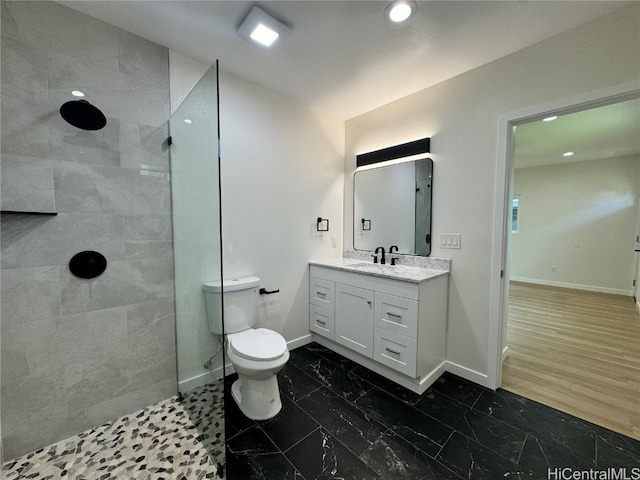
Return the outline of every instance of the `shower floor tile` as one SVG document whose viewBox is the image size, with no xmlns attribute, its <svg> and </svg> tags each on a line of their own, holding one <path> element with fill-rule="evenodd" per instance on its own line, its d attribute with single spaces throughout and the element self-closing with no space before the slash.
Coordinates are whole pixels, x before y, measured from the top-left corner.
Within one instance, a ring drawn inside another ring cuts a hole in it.
<svg viewBox="0 0 640 480">
<path fill-rule="evenodd" d="M 3 480 L 31 479 L 36 480 L 49 480 L 66 478 L 81 480 L 151 479 L 184 480 L 218 479 L 216 467 L 187 412 L 177 398 L 174 397 L 111 422 L 5 463 L 2 467 L 1 476 Z"/>
</svg>

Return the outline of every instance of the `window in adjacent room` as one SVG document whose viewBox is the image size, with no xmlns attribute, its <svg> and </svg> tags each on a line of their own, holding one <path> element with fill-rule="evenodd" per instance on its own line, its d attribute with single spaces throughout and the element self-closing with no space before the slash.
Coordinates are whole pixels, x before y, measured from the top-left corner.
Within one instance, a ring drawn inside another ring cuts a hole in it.
<svg viewBox="0 0 640 480">
<path fill-rule="evenodd" d="M 513 197 L 512 200 L 512 230 L 511 228 L 512 233 L 517 233 L 519 230 L 519 198 L 517 197 Z"/>
</svg>

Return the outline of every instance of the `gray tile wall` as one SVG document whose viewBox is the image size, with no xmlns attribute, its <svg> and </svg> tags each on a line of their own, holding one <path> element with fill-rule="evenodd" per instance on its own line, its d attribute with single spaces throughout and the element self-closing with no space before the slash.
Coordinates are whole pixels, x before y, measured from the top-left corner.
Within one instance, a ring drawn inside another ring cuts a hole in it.
<svg viewBox="0 0 640 480">
<path fill-rule="evenodd" d="M 3 210 L 58 211 L 57 217 L 3 216 L 2 226 L 0 302 L 1 354 L 1 427 L 5 461 L 176 394 L 174 293 L 168 152 L 165 147 L 169 109 L 168 49 L 53 2 L 1 2 L 1 205 Z M 81 131 L 67 124 L 57 112 L 61 104 L 72 99 L 71 90 L 79 90 L 108 117 L 107 127 L 97 132 Z M 107 256 L 108 268 L 101 276 L 91 280 L 78 279 L 69 272 L 68 262 L 75 253 L 94 249 Z"/>
</svg>

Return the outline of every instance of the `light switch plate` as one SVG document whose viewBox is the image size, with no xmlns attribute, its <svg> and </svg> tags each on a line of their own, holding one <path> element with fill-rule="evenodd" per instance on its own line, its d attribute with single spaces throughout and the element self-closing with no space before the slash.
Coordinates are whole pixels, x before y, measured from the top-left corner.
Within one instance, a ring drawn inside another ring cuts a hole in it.
<svg viewBox="0 0 640 480">
<path fill-rule="evenodd" d="M 440 247 L 450 249 L 461 249 L 461 235 L 458 233 L 447 233 L 440 235 Z"/>
</svg>

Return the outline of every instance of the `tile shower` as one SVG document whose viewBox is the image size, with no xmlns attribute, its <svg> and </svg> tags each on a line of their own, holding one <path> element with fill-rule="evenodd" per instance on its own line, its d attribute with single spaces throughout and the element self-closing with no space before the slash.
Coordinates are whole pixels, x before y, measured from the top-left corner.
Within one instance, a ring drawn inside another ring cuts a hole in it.
<svg viewBox="0 0 640 480">
<path fill-rule="evenodd" d="M 52 2 L 1 2 L 2 31 L 2 210 L 56 212 L 58 216 L 2 215 L 1 287 L 2 435 L 5 461 L 175 395 L 176 371 L 174 283 L 169 172 L 169 156 L 165 143 L 168 134 L 169 104 L 168 50 L 134 35 Z M 58 114 L 59 107 L 71 98 L 71 90 L 80 90 L 107 115 L 107 126 L 98 132 L 86 132 L 68 125 Z M 106 272 L 90 282 L 72 276 L 67 265 L 72 255 L 85 250 L 97 250 L 109 260 Z"/>
</svg>

